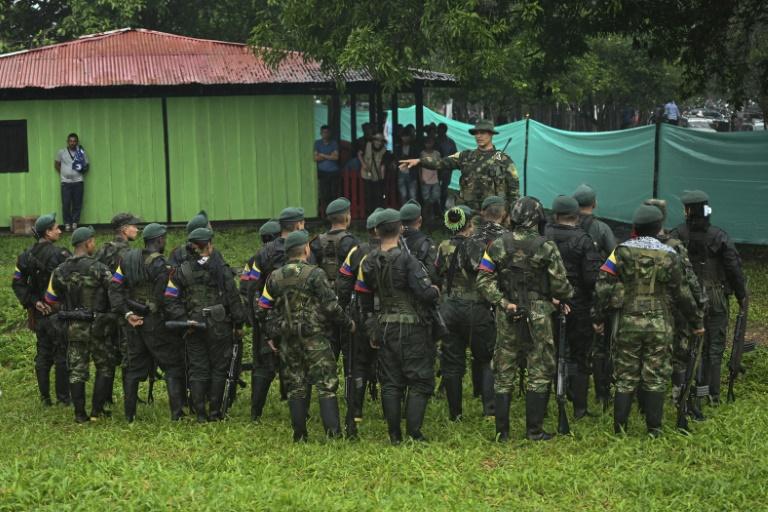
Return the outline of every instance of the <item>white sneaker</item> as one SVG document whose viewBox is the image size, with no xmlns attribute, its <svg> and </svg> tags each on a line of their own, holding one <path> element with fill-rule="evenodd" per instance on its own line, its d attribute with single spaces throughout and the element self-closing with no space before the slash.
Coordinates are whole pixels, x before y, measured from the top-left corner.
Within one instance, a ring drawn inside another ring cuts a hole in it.
<svg viewBox="0 0 768 512">
<path fill-rule="evenodd" d="M 65 224 L 64 230 L 65 232 L 69 232 L 71 229 L 71 225 L 69 224 Z"/>
<path fill-rule="evenodd" d="M 73 223 L 71 227 L 71 228 L 74 232 L 75 228 L 76 230 L 78 226 L 76 223 Z"/>
</svg>

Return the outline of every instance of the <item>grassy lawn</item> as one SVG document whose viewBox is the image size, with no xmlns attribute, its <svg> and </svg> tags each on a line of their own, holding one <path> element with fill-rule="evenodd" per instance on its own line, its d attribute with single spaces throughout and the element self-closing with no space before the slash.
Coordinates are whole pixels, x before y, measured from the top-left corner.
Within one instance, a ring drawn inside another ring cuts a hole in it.
<svg viewBox="0 0 768 512">
<path fill-rule="evenodd" d="M 693 426 L 695 434 L 687 437 L 674 431 L 674 410 L 668 402 L 664 436 L 654 441 L 646 436 L 642 419 L 633 412 L 627 438 L 613 436 L 610 414 L 571 423 L 573 434 L 540 445 L 523 441 L 524 416 L 522 399 L 514 397 L 511 428 L 517 440 L 505 445 L 492 444 L 494 424 L 481 419 L 481 405 L 465 390 L 465 422 L 449 424 L 444 400 L 431 401 L 424 431 L 431 441 L 428 445 L 389 446 L 379 404 L 368 401 L 360 442 L 323 441 L 316 402 L 309 425 L 310 444 L 292 445 L 287 407 L 274 390 L 261 424 L 250 423 L 247 399 L 237 399 L 229 421 L 200 426 L 190 421 L 171 425 L 163 383 L 157 383 L 155 405 L 140 405 L 136 422 L 130 426 L 122 419 L 121 390 L 116 389 L 115 417 L 86 425 L 75 425 L 70 407 L 41 408 L 33 374 L 34 336 L 23 327 L 25 317 L 9 286 L 16 256 L 32 239 L 5 236 L 0 239 L 0 273 L 7 280 L 0 292 L 0 511 L 9 510 L 261 510 L 529 510 L 768 510 L 768 351 L 764 346 L 744 357 L 749 373 L 737 383 L 737 402 L 706 410 L 709 420 Z M 768 320 L 766 250 L 744 250 L 752 297 L 749 336 L 764 342 Z M 233 267 L 240 267 L 259 244 L 254 229 L 235 228 L 221 233 L 215 241 Z M 555 406 L 552 402 L 547 426 L 554 430 Z M 174 230 L 169 247 L 179 244 L 182 234 Z"/>
</svg>

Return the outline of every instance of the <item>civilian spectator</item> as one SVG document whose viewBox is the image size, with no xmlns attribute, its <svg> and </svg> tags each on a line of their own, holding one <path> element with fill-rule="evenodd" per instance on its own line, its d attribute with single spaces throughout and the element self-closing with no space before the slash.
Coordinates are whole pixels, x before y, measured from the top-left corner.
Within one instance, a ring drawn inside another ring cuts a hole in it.
<svg viewBox="0 0 768 512">
<path fill-rule="evenodd" d="M 441 194 L 440 184 L 438 178 L 438 171 L 419 166 L 420 172 L 421 193 L 423 201 L 424 209 L 423 217 L 426 223 L 432 222 L 443 212 L 440 203 L 441 199 L 440 192 Z M 420 154 L 420 158 L 429 158 L 440 159 L 440 152 L 435 147 L 435 138 L 429 137 L 424 140 L 424 149 Z"/>
<path fill-rule="evenodd" d="M 79 143 L 78 134 L 70 133 L 67 138 L 67 147 L 58 151 L 54 164 L 55 170 L 60 174 L 62 203 L 64 226 L 64 231 L 74 231 L 80 221 L 84 192 L 84 174 L 89 170 L 89 161 L 84 149 Z"/>
<path fill-rule="evenodd" d="M 397 182 L 401 205 L 412 199 L 417 199 L 418 185 L 418 169 L 411 169 L 399 170 Z M 395 154 L 397 159 L 417 158 L 419 153 L 415 145 L 415 134 L 413 129 L 409 126 L 404 129 L 400 135 L 400 144 L 396 145 Z"/>
<path fill-rule="evenodd" d="M 448 127 L 444 122 L 437 125 L 437 149 L 439 150 L 441 159 L 459 152 L 454 140 L 448 136 Z M 438 172 L 440 184 L 440 202 L 442 207 L 445 207 L 448 198 L 449 186 L 451 181 L 453 170 L 442 170 Z"/>
<path fill-rule="evenodd" d="M 331 139 L 331 131 L 329 127 L 325 125 L 321 127 L 321 139 L 315 141 L 314 146 L 314 159 L 317 163 L 317 170 L 320 207 L 318 211 L 325 212 L 325 207 L 339 195 L 340 170 L 339 163 L 339 146 L 336 140 Z"/>
<path fill-rule="evenodd" d="M 674 100 L 670 100 L 664 107 L 664 118 L 667 123 L 675 125 L 679 125 L 680 113 L 679 109 Z"/>
<path fill-rule="evenodd" d="M 365 150 L 357 155 L 361 163 L 361 177 L 363 181 L 365 199 L 366 215 L 370 215 L 376 208 L 384 206 L 385 195 L 384 180 L 386 175 L 387 169 L 393 166 L 393 157 L 391 153 L 386 150 L 385 144 L 386 140 L 383 134 L 379 133 L 372 136 L 372 140 L 365 145 Z"/>
</svg>

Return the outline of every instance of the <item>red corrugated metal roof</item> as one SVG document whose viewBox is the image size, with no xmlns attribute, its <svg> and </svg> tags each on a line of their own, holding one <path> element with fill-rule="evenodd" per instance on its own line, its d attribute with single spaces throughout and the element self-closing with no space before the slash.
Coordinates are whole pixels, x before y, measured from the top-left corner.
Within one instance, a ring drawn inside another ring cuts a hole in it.
<svg viewBox="0 0 768 512">
<path fill-rule="evenodd" d="M 290 52 L 276 69 L 269 68 L 250 46 L 243 44 L 200 39 L 143 29 L 129 28 L 85 36 L 75 40 L 34 49 L 0 55 L 0 89 L 120 86 L 164 86 L 197 84 L 212 85 L 237 84 L 306 84 L 333 83 L 332 77 L 321 70 L 317 62 L 304 58 L 300 52 Z M 450 83 L 456 81 L 452 75 L 424 70 L 413 70 L 413 77 L 417 80 Z M 351 72 L 346 78 L 348 82 L 372 81 L 369 72 Z"/>
</svg>

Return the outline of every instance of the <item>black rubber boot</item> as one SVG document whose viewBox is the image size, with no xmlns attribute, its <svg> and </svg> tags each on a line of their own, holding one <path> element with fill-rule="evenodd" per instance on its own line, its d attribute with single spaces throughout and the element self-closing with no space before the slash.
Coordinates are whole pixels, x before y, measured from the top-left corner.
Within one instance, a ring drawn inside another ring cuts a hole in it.
<svg viewBox="0 0 768 512">
<path fill-rule="evenodd" d="M 104 377 L 105 381 L 105 387 L 108 391 L 104 398 L 104 404 L 107 404 L 111 406 L 114 405 L 114 400 L 113 393 L 114 387 L 115 373 L 113 372 L 112 376 Z"/>
<path fill-rule="evenodd" d="M 408 395 L 406 406 L 406 431 L 408 435 L 412 440 L 420 442 L 427 442 L 426 437 L 422 434 L 421 429 L 426 412 L 428 401 L 428 396 L 411 391 Z"/>
<path fill-rule="evenodd" d="M 622 393 L 616 392 L 614 399 L 614 433 L 619 434 L 627 431 L 628 419 L 630 414 L 633 401 L 633 393 Z"/>
<path fill-rule="evenodd" d="M 353 397 L 353 417 L 356 422 L 361 422 L 363 418 L 365 395 L 366 388 L 368 383 L 365 379 L 355 379 L 355 385 L 353 389 L 354 396 Z"/>
<path fill-rule="evenodd" d="M 36 368 L 35 372 L 42 405 L 48 407 L 52 406 L 52 403 L 50 395 L 50 369 Z"/>
<path fill-rule="evenodd" d="M 391 444 L 398 445 L 402 442 L 402 435 L 400 422 L 401 420 L 401 400 L 399 396 L 388 396 L 382 394 L 382 406 L 384 415 L 387 423 L 389 436 Z"/>
<path fill-rule="evenodd" d="M 591 415 L 588 410 L 588 399 L 589 375 L 577 373 L 571 377 L 571 384 L 573 396 L 573 406 L 575 419 L 579 419 Z"/>
<path fill-rule="evenodd" d="M 446 400 L 448 408 L 448 416 L 450 421 L 460 421 L 462 418 L 462 379 L 459 377 L 449 377 L 445 376 L 443 380 L 445 391 Z"/>
<path fill-rule="evenodd" d="M 288 404 L 293 432 L 293 442 L 306 442 L 308 437 L 307 428 L 307 421 L 306 412 L 307 408 L 306 399 L 303 398 L 299 399 L 292 399 L 288 400 Z"/>
<path fill-rule="evenodd" d="M 204 423 L 208 421 L 208 417 L 206 411 L 206 394 L 208 387 L 207 381 L 190 381 L 191 395 L 191 400 L 193 404 L 196 416 L 196 421 L 199 423 Z"/>
<path fill-rule="evenodd" d="M 607 412 L 610 400 L 610 382 L 609 377 L 606 373 L 602 365 L 596 364 L 593 370 L 593 379 L 595 391 L 595 399 L 600 404 L 603 413 Z"/>
<path fill-rule="evenodd" d="M 226 385 L 226 381 L 221 379 L 215 379 L 210 381 L 210 385 L 208 391 L 208 397 L 210 406 L 209 417 L 209 421 L 220 421 L 224 418 L 221 410 L 225 385 Z"/>
<path fill-rule="evenodd" d="M 85 403 L 86 400 L 85 395 L 85 382 L 79 382 L 77 383 L 71 383 L 69 386 L 70 390 L 69 394 L 71 397 L 72 403 L 74 407 L 75 419 L 76 423 L 86 423 L 90 421 L 90 418 L 86 412 Z"/>
<path fill-rule="evenodd" d="M 171 421 L 178 421 L 185 416 L 183 408 L 185 393 L 186 391 L 183 379 L 171 377 L 166 377 L 166 381 L 171 417 Z"/>
<path fill-rule="evenodd" d="M 70 405 L 69 373 L 65 365 L 55 365 L 55 385 L 56 389 L 57 403 L 65 405 Z"/>
<path fill-rule="evenodd" d="M 482 398 L 482 364 L 474 358 L 472 358 L 471 367 L 471 374 L 473 390 L 473 398 Z"/>
<path fill-rule="evenodd" d="M 495 414 L 496 442 L 505 442 L 509 441 L 509 431 L 511 394 L 507 393 L 495 393 Z"/>
<path fill-rule="evenodd" d="M 123 382 L 124 388 L 124 412 L 127 423 L 131 423 L 135 420 L 138 397 L 139 380 L 127 377 L 125 377 Z"/>
<path fill-rule="evenodd" d="M 641 391 L 641 394 L 645 395 L 644 401 L 646 410 L 646 424 L 649 434 L 653 437 L 659 437 L 663 433 L 661 429 L 662 425 L 664 398 L 664 392 L 659 392 Z"/>
<path fill-rule="evenodd" d="M 552 439 L 553 435 L 543 430 L 543 423 L 547 408 L 549 393 L 538 393 L 531 391 L 526 391 L 526 436 L 528 440 L 535 441 L 544 441 Z"/>
<path fill-rule="evenodd" d="M 307 383 L 305 396 L 306 412 L 306 416 L 309 421 L 310 417 L 311 419 L 310 410 L 312 395 L 312 385 Z"/>
<path fill-rule="evenodd" d="M 718 407 L 720 404 L 721 372 L 721 364 L 719 362 L 710 364 L 708 373 L 709 381 L 708 379 L 709 389 L 709 404 L 713 407 Z"/>
<path fill-rule="evenodd" d="M 483 413 L 484 417 L 491 417 L 495 415 L 494 375 L 490 363 L 486 363 L 482 365 L 482 391 Z"/>
<path fill-rule="evenodd" d="M 251 387 L 251 421 L 257 421 L 261 418 L 268 394 L 272 379 L 270 379 L 258 376 L 252 376 Z"/>
<path fill-rule="evenodd" d="M 340 415 L 338 401 L 336 397 L 331 398 L 320 398 L 319 401 L 320 416 L 327 437 L 331 439 L 337 439 L 341 437 L 340 422 Z"/>
<path fill-rule="evenodd" d="M 111 396 L 112 391 L 111 386 L 113 383 L 113 379 L 97 373 L 94 382 L 92 398 L 92 408 L 90 417 L 94 419 L 111 416 L 111 412 L 104 409 L 104 406 L 108 397 Z"/>
</svg>

